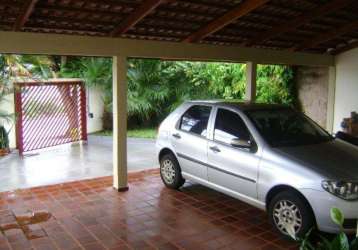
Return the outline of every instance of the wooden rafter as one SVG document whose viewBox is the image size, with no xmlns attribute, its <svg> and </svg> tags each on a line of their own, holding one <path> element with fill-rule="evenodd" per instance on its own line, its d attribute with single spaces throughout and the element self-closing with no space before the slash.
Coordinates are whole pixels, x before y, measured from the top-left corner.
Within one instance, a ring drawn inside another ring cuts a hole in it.
<svg viewBox="0 0 358 250">
<path fill-rule="evenodd" d="M 38 0 L 26 0 L 20 11 L 20 13 L 15 22 L 13 28 L 14 31 L 20 31 L 27 21 L 32 13 L 34 9 L 35 5 Z"/>
<path fill-rule="evenodd" d="M 354 21 L 354 22 L 349 23 L 331 31 L 327 33 L 323 33 L 311 39 L 305 41 L 301 44 L 290 49 L 292 51 L 297 51 L 314 47 L 320 44 L 338 37 L 342 35 L 346 34 L 355 30 L 358 30 L 358 21 Z"/>
<path fill-rule="evenodd" d="M 163 0 L 145 0 L 137 9 L 120 23 L 110 34 L 112 37 L 120 35 L 126 32 L 132 27 L 144 18 L 150 13 L 158 6 L 165 1 Z"/>
<path fill-rule="evenodd" d="M 336 11 L 350 4 L 354 0 L 335 0 L 329 1 L 325 4 L 318 7 L 293 19 L 293 20 L 281 25 L 278 25 L 271 29 L 255 37 L 246 43 L 244 44 L 247 46 L 251 46 L 254 44 L 260 44 L 281 34 L 295 30 L 298 27 L 310 22 L 312 20 L 321 16 L 326 15 L 334 11 Z"/>
<path fill-rule="evenodd" d="M 244 0 L 244 2 L 240 4 L 235 8 L 231 10 L 222 16 L 214 20 L 194 33 L 190 35 L 190 36 L 183 40 L 183 42 L 197 42 L 223 28 L 237 19 L 241 17 L 258 8 L 268 2 L 268 0 Z"/>
</svg>

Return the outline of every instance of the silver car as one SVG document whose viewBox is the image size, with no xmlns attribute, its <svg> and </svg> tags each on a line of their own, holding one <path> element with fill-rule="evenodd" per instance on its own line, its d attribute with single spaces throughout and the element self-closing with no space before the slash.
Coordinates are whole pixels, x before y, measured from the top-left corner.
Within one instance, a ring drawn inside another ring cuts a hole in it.
<svg viewBox="0 0 358 250">
<path fill-rule="evenodd" d="M 344 230 L 349 233 L 355 231 L 358 215 L 358 148 L 340 140 L 336 139 L 303 114 L 285 106 L 261 104 L 248 104 L 236 102 L 216 101 L 191 101 L 183 104 L 167 117 L 160 126 L 156 144 L 160 165 L 160 171 L 163 182 L 167 187 L 177 189 L 188 179 L 236 198 L 268 212 L 270 222 L 284 235 L 295 232 L 297 236 L 301 236 L 313 227 L 326 232 L 336 232 L 340 229 L 330 220 L 330 208 L 335 207 L 340 208 L 345 216 Z"/>
</svg>

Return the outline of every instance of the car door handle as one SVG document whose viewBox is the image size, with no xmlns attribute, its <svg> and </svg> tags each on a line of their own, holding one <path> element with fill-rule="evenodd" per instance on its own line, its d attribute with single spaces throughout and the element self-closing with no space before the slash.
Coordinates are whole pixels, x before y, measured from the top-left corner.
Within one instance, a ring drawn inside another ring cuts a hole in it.
<svg viewBox="0 0 358 250">
<path fill-rule="evenodd" d="M 177 139 L 180 139 L 181 137 L 179 133 L 175 133 L 171 135 L 173 136 L 173 137 Z"/>
<path fill-rule="evenodd" d="M 210 147 L 209 148 L 209 149 L 216 153 L 221 152 L 221 150 L 216 146 L 212 146 Z"/>
</svg>

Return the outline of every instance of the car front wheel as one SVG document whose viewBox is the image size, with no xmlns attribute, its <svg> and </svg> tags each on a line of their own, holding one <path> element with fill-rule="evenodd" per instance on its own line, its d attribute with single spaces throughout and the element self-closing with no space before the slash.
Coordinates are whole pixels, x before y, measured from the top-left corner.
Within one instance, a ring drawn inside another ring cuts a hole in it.
<svg viewBox="0 0 358 250">
<path fill-rule="evenodd" d="M 173 154 L 167 154 L 162 157 L 160 161 L 160 172 L 161 178 L 164 184 L 168 187 L 173 189 L 177 189 L 181 187 L 185 182 L 181 174 L 181 170 L 178 162 L 176 158 Z"/>
<path fill-rule="evenodd" d="M 298 193 L 291 191 L 283 191 L 276 195 L 270 202 L 268 211 L 269 215 L 269 220 L 280 233 L 287 237 L 291 237 L 294 235 L 295 237 L 302 238 L 309 230 L 315 226 L 314 216 L 309 205 L 307 203 Z"/>
</svg>

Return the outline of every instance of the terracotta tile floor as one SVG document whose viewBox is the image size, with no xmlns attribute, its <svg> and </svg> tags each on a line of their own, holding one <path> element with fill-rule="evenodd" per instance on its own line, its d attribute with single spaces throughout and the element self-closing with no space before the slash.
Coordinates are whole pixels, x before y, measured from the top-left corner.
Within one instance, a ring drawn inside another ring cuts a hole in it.
<svg viewBox="0 0 358 250">
<path fill-rule="evenodd" d="M 141 172 L 129 174 L 129 192 L 119 193 L 112 188 L 112 177 L 107 177 L 43 187 L 0 193 L 0 249 L 112 249 L 266 249 L 297 249 L 296 245 L 280 238 L 277 234 L 273 232 L 263 212 L 227 196 L 198 185 L 187 183 L 180 192 L 167 189 L 163 186 L 157 170 L 150 170 Z"/>
</svg>

